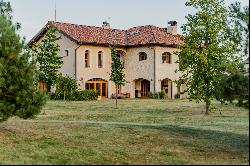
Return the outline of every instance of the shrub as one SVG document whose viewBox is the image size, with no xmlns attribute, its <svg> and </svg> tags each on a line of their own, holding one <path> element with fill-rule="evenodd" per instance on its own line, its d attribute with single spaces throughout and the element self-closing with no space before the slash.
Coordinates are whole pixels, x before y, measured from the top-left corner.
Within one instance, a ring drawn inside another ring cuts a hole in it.
<svg viewBox="0 0 250 166">
<path fill-rule="evenodd" d="M 178 93 L 174 95 L 175 99 L 179 99 L 180 98 L 180 94 Z"/>
<path fill-rule="evenodd" d="M 69 100 L 73 100 L 74 96 L 72 96 L 74 92 L 78 90 L 78 88 L 76 80 L 73 79 L 67 75 L 65 77 L 61 75 L 60 74 L 56 82 L 56 89 L 55 93 L 56 95 L 56 99 L 62 99 Z"/>
<path fill-rule="evenodd" d="M 154 98 L 154 93 L 150 92 L 148 92 L 148 97 L 150 98 Z"/>
<path fill-rule="evenodd" d="M 160 91 L 162 92 L 155 92 L 157 93 L 149 92 L 148 93 L 148 97 L 154 99 L 164 99 L 165 95 L 164 91 Z"/>
<path fill-rule="evenodd" d="M 98 96 L 98 93 L 93 90 L 75 90 L 77 91 L 73 91 L 69 93 L 68 92 L 65 96 L 65 100 L 74 101 L 80 101 L 97 100 Z M 62 95 L 56 93 L 52 93 L 50 96 L 50 99 L 53 100 L 63 100 L 64 98 Z"/>
<path fill-rule="evenodd" d="M 164 99 L 165 97 L 165 92 L 164 91 L 160 91 L 159 93 L 159 97 L 160 99 Z"/>
<path fill-rule="evenodd" d="M 55 93 L 50 94 L 50 99 L 53 100 L 65 100 L 76 101 L 93 100 L 97 100 L 98 96 L 98 93 L 93 90 L 85 90 L 83 91 L 78 88 L 76 80 L 73 79 L 67 75 L 64 77 L 61 75 L 60 75 L 56 83 L 56 89 Z"/>
</svg>

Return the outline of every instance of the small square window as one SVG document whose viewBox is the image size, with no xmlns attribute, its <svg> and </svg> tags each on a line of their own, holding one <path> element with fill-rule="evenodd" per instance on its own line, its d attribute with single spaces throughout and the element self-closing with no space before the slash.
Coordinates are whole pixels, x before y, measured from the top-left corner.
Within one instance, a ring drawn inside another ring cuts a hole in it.
<svg viewBox="0 0 250 166">
<path fill-rule="evenodd" d="M 65 54 L 64 57 L 70 56 L 69 55 L 69 50 L 65 50 Z"/>
<path fill-rule="evenodd" d="M 139 61 L 147 60 L 147 54 L 144 52 L 140 52 L 139 55 Z"/>
</svg>

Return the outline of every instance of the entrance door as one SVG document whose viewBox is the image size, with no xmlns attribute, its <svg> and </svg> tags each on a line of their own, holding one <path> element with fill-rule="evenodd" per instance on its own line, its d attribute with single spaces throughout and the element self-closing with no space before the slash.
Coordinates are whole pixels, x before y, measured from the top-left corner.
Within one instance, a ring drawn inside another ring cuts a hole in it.
<svg viewBox="0 0 250 166">
<path fill-rule="evenodd" d="M 141 97 L 147 97 L 148 95 L 149 90 L 150 92 L 150 82 L 146 80 L 142 80 L 144 81 L 141 81 Z"/>
<path fill-rule="evenodd" d="M 165 93 L 165 98 L 172 98 L 172 88 L 171 90 L 172 86 L 172 81 L 169 79 L 164 79 L 161 83 L 161 91 L 162 89 Z"/>
<path fill-rule="evenodd" d="M 106 97 L 108 97 L 108 93 L 106 92 L 108 92 L 107 81 L 100 79 L 92 79 L 88 81 L 87 81 L 85 85 L 85 89 L 91 90 L 92 89 L 96 92 L 97 92 L 99 96 Z"/>
</svg>

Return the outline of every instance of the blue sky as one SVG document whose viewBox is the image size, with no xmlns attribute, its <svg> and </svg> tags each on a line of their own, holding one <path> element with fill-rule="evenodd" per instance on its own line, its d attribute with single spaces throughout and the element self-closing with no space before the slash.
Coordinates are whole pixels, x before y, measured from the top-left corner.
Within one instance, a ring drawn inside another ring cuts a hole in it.
<svg viewBox="0 0 250 166">
<path fill-rule="evenodd" d="M 180 27 L 186 21 L 185 16 L 190 13 L 194 12 L 193 8 L 185 7 L 185 0 L 57 0 L 57 21 L 80 24 L 97 26 L 101 26 L 103 21 L 107 20 L 110 22 L 112 28 L 125 29 L 140 25 L 149 25 L 149 24 L 161 27 L 166 27 L 168 21 L 175 20 L 178 22 L 178 27 Z M 19 33 L 19 34 L 26 37 L 27 41 L 31 39 L 49 20 L 54 20 L 54 12 L 55 0 L 9 0 L 11 3 L 14 11 L 13 16 L 15 22 L 21 22 L 22 28 Z M 240 0 L 243 6 L 249 5 L 248 0 Z M 236 1 L 234 0 L 225 0 L 226 5 Z M 178 28 L 178 32 L 181 33 L 181 29 Z"/>
</svg>

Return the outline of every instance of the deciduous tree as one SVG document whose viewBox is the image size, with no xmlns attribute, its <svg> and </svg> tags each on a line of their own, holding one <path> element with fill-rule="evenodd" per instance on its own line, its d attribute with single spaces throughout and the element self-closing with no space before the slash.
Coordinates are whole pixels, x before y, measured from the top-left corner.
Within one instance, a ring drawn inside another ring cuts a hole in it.
<svg viewBox="0 0 250 166">
<path fill-rule="evenodd" d="M 193 15 L 189 14 L 186 18 L 188 22 L 182 26 L 183 34 L 183 45 L 180 47 L 181 51 L 177 53 L 179 57 L 180 70 L 183 74 L 181 79 L 187 80 L 186 83 L 188 88 L 188 92 L 197 102 L 204 101 L 206 104 L 206 114 L 208 114 L 215 89 L 216 83 L 220 77 L 226 70 L 228 63 L 233 62 L 232 57 L 234 51 L 231 44 L 228 39 L 225 38 L 225 34 L 227 22 L 228 13 L 226 8 L 224 5 L 222 0 L 189 0 L 186 2 L 186 6 L 190 6 L 196 8 L 196 13 Z"/>
<path fill-rule="evenodd" d="M 118 56 L 117 51 L 114 47 L 110 47 L 111 51 L 112 62 L 111 67 L 110 80 L 114 82 L 116 87 L 116 109 L 117 107 L 117 87 L 125 84 L 125 74 L 123 72 L 124 67 L 121 62 L 119 57 Z"/>
<path fill-rule="evenodd" d="M 59 76 L 59 71 L 58 71 L 61 67 L 63 63 L 62 59 L 58 55 L 59 49 L 60 51 L 60 47 L 56 42 L 62 37 L 58 37 L 56 34 L 57 30 L 54 28 L 49 26 L 48 28 L 47 26 L 47 32 L 40 42 L 34 45 L 33 50 L 36 59 L 38 64 L 39 72 L 39 81 L 43 81 L 47 83 L 49 88 L 55 85 L 56 81 Z"/>
</svg>

